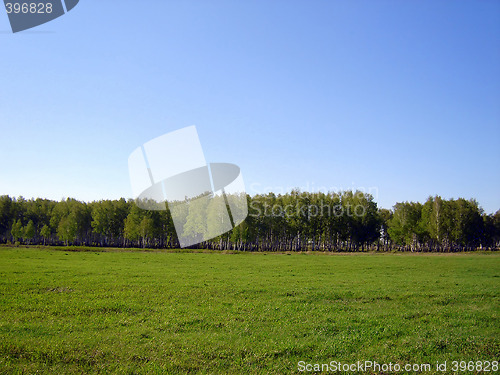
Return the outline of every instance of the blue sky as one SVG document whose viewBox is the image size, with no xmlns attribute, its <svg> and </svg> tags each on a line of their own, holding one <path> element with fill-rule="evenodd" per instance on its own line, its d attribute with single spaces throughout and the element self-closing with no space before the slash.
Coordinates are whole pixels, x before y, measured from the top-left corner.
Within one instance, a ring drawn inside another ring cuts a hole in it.
<svg viewBox="0 0 500 375">
<path fill-rule="evenodd" d="M 233 162 L 241 167 L 249 194 L 272 190 L 278 193 L 297 187 L 307 190 L 364 189 L 373 193 L 380 207 L 390 208 L 398 201 L 425 201 L 428 196 L 438 194 L 445 198 L 476 198 L 488 214 L 500 209 L 500 1 L 318 1 L 263 0 L 237 1 L 81 0 L 79 5 L 63 17 L 33 29 L 12 35 L 6 13 L 0 13 L 0 194 L 58 199 L 68 196 L 87 201 L 131 196 L 127 162 L 129 154 L 138 146 L 155 137 L 189 125 L 196 125 L 208 162 Z"/>
</svg>

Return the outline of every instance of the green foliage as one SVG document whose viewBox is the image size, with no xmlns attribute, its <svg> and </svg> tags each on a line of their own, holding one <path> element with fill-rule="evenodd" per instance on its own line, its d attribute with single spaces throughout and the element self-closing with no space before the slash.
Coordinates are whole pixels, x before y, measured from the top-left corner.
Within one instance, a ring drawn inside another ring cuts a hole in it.
<svg viewBox="0 0 500 375">
<path fill-rule="evenodd" d="M 146 215 L 144 215 L 139 225 L 139 232 L 141 237 L 143 241 L 143 247 L 145 247 L 146 241 L 148 238 L 153 237 L 155 231 L 153 219 L 149 217 Z"/>
<path fill-rule="evenodd" d="M 2 195 L 0 198 L 0 235 L 6 233 L 10 228 L 13 214 L 12 211 L 12 199 L 6 195 Z"/>
<path fill-rule="evenodd" d="M 117 201 L 103 200 L 105 201 L 95 202 L 91 204 L 91 210 L 92 220 L 91 225 L 94 232 L 103 236 L 106 240 L 121 237 L 124 233 L 124 222 L 128 215 L 129 211 L 129 205 L 123 198 Z"/>
<path fill-rule="evenodd" d="M 48 240 L 51 236 L 51 230 L 49 226 L 45 224 L 41 229 L 40 232 L 40 234 L 44 240 L 44 241 Z"/>
<path fill-rule="evenodd" d="M 303 193 L 294 189 L 290 194 L 276 196 L 272 193 L 265 195 L 258 195 L 252 198 L 249 205 L 250 218 L 246 221 L 255 229 L 250 231 L 250 236 L 262 247 L 267 250 L 266 243 L 272 242 L 271 249 L 313 250 L 356 249 L 373 244 L 380 237 L 380 220 L 377 207 L 371 195 L 360 192 L 347 191 L 340 194 L 332 193 Z"/>
<path fill-rule="evenodd" d="M 77 223 L 75 214 L 70 214 L 70 215 L 63 217 L 59 222 L 57 229 L 57 234 L 60 240 L 65 241 L 67 245 L 68 242 L 76 240 L 77 228 Z"/>
<path fill-rule="evenodd" d="M 294 190 L 284 195 L 271 193 L 247 197 L 249 215 L 240 225 L 228 232 L 218 236 L 229 228 L 229 218 L 226 213 L 226 201 L 221 197 L 191 201 L 188 205 L 170 204 L 162 211 L 140 209 L 133 200 L 105 200 L 88 203 L 67 199 L 57 202 L 44 199 L 27 200 L 22 197 L 15 199 L 0 195 L 0 243 L 10 241 L 34 244 L 44 243 L 74 245 L 174 248 L 179 246 L 172 216 L 179 222 L 184 222 L 184 235 L 190 235 L 202 242 L 197 247 L 214 249 L 235 249 L 251 251 L 306 251 L 310 250 L 331 251 L 401 250 L 424 251 L 457 251 L 500 247 L 500 211 L 493 215 L 484 214 L 476 201 L 461 198 L 446 200 L 438 196 L 428 198 L 425 203 L 411 202 L 397 203 L 392 210 L 379 209 L 372 196 L 358 191 L 348 191 L 340 193 L 311 193 Z M 240 211 L 246 207 L 237 207 L 238 197 L 228 195 L 227 199 L 234 217 L 242 216 Z"/>
<path fill-rule="evenodd" d="M 232 227 L 228 214 L 228 210 L 223 196 L 216 196 L 210 200 L 206 209 L 207 211 L 206 217 L 208 222 L 207 223 L 205 240 L 207 240 L 217 236 L 231 229 Z"/>
<path fill-rule="evenodd" d="M 358 191 L 354 192 L 350 191 L 348 192 L 344 192 L 341 197 L 342 206 L 344 207 L 344 222 L 347 223 L 347 235 L 356 243 L 370 243 L 374 241 L 379 237 L 380 229 L 380 220 L 378 216 L 377 206 L 372 196 Z"/>
<path fill-rule="evenodd" d="M 33 220 L 29 220 L 28 224 L 23 228 L 23 239 L 30 240 L 31 240 L 35 237 L 36 233 L 36 230 Z"/>
<path fill-rule="evenodd" d="M 200 241 L 200 242 L 204 240 L 204 236 L 207 232 L 206 213 L 209 202 L 209 200 L 204 198 L 199 198 L 190 202 L 188 208 L 188 213 L 184 227 L 184 235 L 192 237 Z"/>
<path fill-rule="evenodd" d="M 412 248 L 425 246 L 429 249 L 438 248 L 444 249 L 457 248 L 469 248 L 473 249 L 480 246 L 496 246 L 494 238 L 495 229 L 486 229 L 491 227 L 492 218 L 482 212 L 475 200 L 466 200 L 462 198 L 457 199 L 443 200 L 440 196 L 430 197 L 424 204 L 410 202 L 397 203 L 394 207 L 392 218 L 387 221 L 388 225 L 387 230 L 392 241 L 399 245 L 411 245 Z"/>
<path fill-rule="evenodd" d="M 140 229 L 140 225 L 142 218 L 142 210 L 135 205 L 133 205 L 128 215 L 125 220 L 124 229 L 124 235 L 127 240 L 135 241 L 139 239 L 141 235 Z"/>
<path fill-rule="evenodd" d="M 394 206 L 394 212 L 389 222 L 388 232 L 391 238 L 395 243 L 403 245 L 404 244 L 409 245 L 417 241 L 417 239 L 422 238 L 423 232 L 421 225 L 420 226 L 422 211 L 422 206 L 420 203 L 408 202 L 398 203 Z"/>
<path fill-rule="evenodd" d="M 15 241 L 19 240 L 23 235 L 23 228 L 22 223 L 20 219 L 19 219 L 13 223 L 12 226 L 11 230 L 11 234 Z"/>
</svg>

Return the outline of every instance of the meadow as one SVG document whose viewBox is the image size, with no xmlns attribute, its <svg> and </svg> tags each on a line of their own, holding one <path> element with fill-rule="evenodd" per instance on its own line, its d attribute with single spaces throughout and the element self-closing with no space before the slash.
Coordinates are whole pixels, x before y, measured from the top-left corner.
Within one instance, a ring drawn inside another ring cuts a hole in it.
<svg viewBox="0 0 500 375">
<path fill-rule="evenodd" d="M 500 288 L 500 256 L 495 253 L 460 254 L 299 254 L 139 251 L 69 251 L 65 249 L 16 248 L 0 247 L 0 373 L 91 374 L 95 373 L 140 374 L 161 373 L 266 374 L 301 373 L 297 364 L 368 361 L 398 364 L 432 364 L 433 369 L 424 373 L 435 373 L 435 363 L 447 361 L 449 374 L 452 361 L 498 361 L 500 354 L 499 294 Z"/>
</svg>

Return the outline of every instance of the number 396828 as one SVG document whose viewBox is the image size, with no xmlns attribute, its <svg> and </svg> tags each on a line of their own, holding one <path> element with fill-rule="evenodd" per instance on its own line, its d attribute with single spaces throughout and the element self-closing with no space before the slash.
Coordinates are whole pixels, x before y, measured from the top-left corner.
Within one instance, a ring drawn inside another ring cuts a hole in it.
<svg viewBox="0 0 500 375">
<path fill-rule="evenodd" d="M 52 13 L 53 7 L 51 2 L 43 3 L 42 2 L 38 3 L 23 3 L 16 2 L 12 3 L 5 3 L 6 9 L 8 14 L 13 13 L 18 14 L 22 13 L 23 14 L 35 14 L 48 13 Z"/>
</svg>

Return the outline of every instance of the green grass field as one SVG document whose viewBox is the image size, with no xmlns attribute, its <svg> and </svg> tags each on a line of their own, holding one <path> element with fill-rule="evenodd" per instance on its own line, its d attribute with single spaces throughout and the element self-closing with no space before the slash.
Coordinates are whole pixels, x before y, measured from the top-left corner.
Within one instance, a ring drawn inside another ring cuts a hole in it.
<svg viewBox="0 0 500 375">
<path fill-rule="evenodd" d="M 402 364 L 448 362 L 448 372 L 452 360 L 494 361 L 499 359 L 500 349 L 499 299 L 500 293 L 500 256 L 495 254 L 423 255 L 396 254 L 374 255 L 172 253 L 162 252 L 79 252 L 3 247 L 0 251 L 0 373 L 172 373 L 243 373 L 266 374 L 298 373 L 298 362 L 315 363 L 370 361 Z"/>
</svg>

